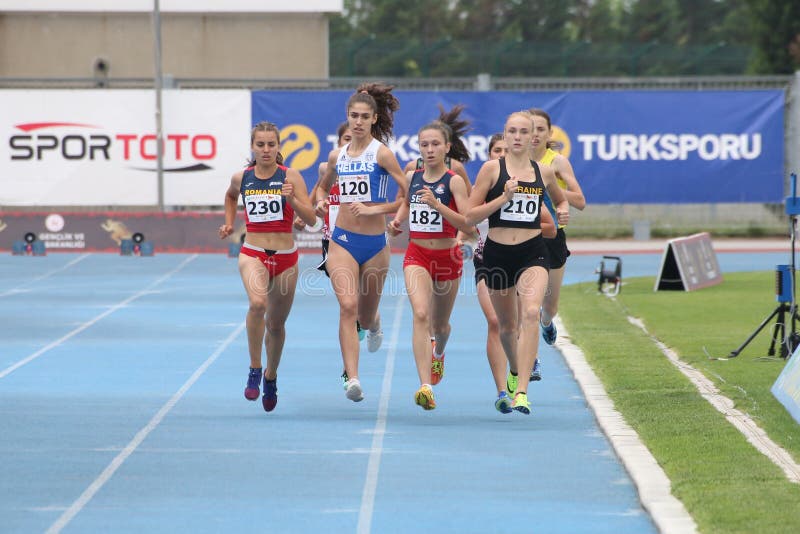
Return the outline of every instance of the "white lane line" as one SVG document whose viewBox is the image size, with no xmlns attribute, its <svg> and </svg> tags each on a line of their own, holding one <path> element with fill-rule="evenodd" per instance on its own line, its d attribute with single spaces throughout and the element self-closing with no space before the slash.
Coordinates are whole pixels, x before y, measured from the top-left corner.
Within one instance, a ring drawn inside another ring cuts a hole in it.
<svg viewBox="0 0 800 534">
<path fill-rule="evenodd" d="M 580 387 L 602 430 L 611 444 L 634 483 L 643 507 L 649 513 L 659 532 L 674 534 L 695 534 L 698 530 L 696 524 L 685 508 L 682 502 L 672 495 L 670 481 L 661 467 L 639 438 L 638 434 L 627 424 L 608 396 L 602 383 L 587 362 L 584 353 L 570 341 L 569 334 L 558 315 L 555 320 L 559 335 L 555 346 L 562 354 Z"/>
<path fill-rule="evenodd" d="M 73 330 L 30 355 L 0 371 L 0 379 L 4 378 L 14 371 L 36 359 L 50 350 L 60 345 L 71 338 L 90 327 L 107 316 L 137 299 L 147 294 L 154 288 L 178 272 L 190 262 L 197 258 L 199 254 L 194 254 L 183 261 L 174 269 L 153 282 L 145 288 L 77 327 Z"/>
<path fill-rule="evenodd" d="M 650 338 L 673 365 L 691 381 L 701 395 L 705 399 L 716 409 L 760 452 L 782 470 L 789 481 L 793 483 L 800 483 L 800 467 L 786 450 L 769 438 L 766 432 L 758 426 L 756 422 L 743 412 L 735 408 L 732 400 L 721 394 L 713 382 L 707 378 L 704 374 L 680 359 L 677 354 L 649 332 L 641 320 L 628 316 L 628 321 L 639 328 Z"/>
<path fill-rule="evenodd" d="M 153 417 L 134 437 L 103 471 L 48 529 L 45 534 L 55 534 L 59 532 L 80 512 L 121 466 L 125 461 L 160 423 L 164 418 L 192 386 L 225 350 L 241 333 L 245 327 L 245 323 L 242 323 L 228 336 L 216 351 L 201 364 L 181 387 L 161 408 Z"/>
<path fill-rule="evenodd" d="M 389 349 L 383 379 L 377 419 L 373 433 L 373 437 L 357 525 L 357 534 L 369 534 L 371 530 L 371 525 L 380 463 L 383 450 L 382 446 L 386 428 L 386 423 L 396 354 L 405 299 L 401 296 L 400 302 L 396 307 L 396 311 L 393 323 Z"/>
<path fill-rule="evenodd" d="M 0 293 L 0 298 L 19 293 L 24 291 L 24 288 L 32 284 L 53 276 L 53 275 L 65 270 L 83 260 L 92 254 L 88 253 L 80 256 L 72 260 L 61 267 L 48 272 L 33 279 L 28 281 L 20 286 Z"/>
</svg>

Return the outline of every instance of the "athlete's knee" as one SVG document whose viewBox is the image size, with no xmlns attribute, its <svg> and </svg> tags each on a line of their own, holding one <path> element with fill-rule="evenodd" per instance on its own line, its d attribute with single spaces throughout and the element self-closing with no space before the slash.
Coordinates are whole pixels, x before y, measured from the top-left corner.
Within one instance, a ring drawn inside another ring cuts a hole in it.
<svg viewBox="0 0 800 534">
<path fill-rule="evenodd" d="M 260 299 L 251 299 L 248 312 L 253 315 L 256 315 L 262 317 L 266 314 L 267 304 L 266 300 Z"/>
<path fill-rule="evenodd" d="M 285 332 L 285 323 L 274 319 L 268 318 L 266 322 L 266 329 L 268 334 L 272 336 L 283 335 Z"/>
<path fill-rule="evenodd" d="M 499 323 L 496 315 L 490 315 L 487 319 L 488 332 L 492 334 L 499 335 L 500 330 Z"/>
<path fill-rule="evenodd" d="M 358 304 L 356 299 L 350 299 L 346 300 L 340 301 L 340 317 L 346 317 L 355 319 L 358 312 Z"/>
<path fill-rule="evenodd" d="M 525 324 L 538 324 L 540 317 L 540 306 L 537 304 L 527 304 L 523 306 L 521 312 L 521 321 Z"/>
<path fill-rule="evenodd" d="M 430 324 L 430 313 L 429 309 L 413 309 L 413 318 L 414 322 L 419 323 Z"/>
</svg>

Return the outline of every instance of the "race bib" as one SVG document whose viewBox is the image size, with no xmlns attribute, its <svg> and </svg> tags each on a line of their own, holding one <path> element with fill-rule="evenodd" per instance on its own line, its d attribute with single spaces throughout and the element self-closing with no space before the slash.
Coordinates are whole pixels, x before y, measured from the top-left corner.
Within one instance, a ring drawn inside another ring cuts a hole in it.
<svg viewBox="0 0 800 534">
<path fill-rule="evenodd" d="M 371 201 L 370 180 L 368 175 L 348 175 L 346 176 L 340 176 L 338 181 L 340 190 L 340 203 L 366 202 Z"/>
<path fill-rule="evenodd" d="M 518 222 L 532 222 L 537 218 L 539 207 L 539 194 L 515 193 L 512 199 L 504 204 L 501 209 L 500 218 L 502 220 Z"/>
<path fill-rule="evenodd" d="M 422 232 L 442 232 L 443 230 L 441 213 L 423 203 L 410 203 L 409 225 L 411 231 Z"/>
<path fill-rule="evenodd" d="M 284 219 L 282 197 L 278 194 L 257 194 L 247 196 L 245 204 L 249 222 L 254 223 L 259 223 L 277 221 Z"/>
</svg>

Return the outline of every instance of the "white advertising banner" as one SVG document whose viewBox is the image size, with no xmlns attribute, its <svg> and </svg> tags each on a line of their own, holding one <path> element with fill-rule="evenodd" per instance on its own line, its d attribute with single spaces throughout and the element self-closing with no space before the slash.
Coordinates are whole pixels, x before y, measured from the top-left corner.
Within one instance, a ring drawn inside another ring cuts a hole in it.
<svg viewBox="0 0 800 534">
<path fill-rule="evenodd" d="M 133 206 L 158 205 L 157 150 L 155 131 L 155 94 L 148 90 L 1 90 L 0 95 L 0 206 Z M 231 174 L 245 164 L 249 154 L 249 133 L 251 122 L 251 99 L 249 90 L 192 91 L 164 90 L 162 98 L 164 153 L 164 204 L 178 206 L 221 206 Z"/>
</svg>

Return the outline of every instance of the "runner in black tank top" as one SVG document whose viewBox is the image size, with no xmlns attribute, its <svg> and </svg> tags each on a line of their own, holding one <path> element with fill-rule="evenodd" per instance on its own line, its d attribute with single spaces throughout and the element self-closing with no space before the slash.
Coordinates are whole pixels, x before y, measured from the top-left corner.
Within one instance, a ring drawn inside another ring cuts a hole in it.
<svg viewBox="0 0 800 534">
<path fill-rule="evenodd" d="M 507 385 L 509 393 L 514 393 L 512 408 L 522 413 L 531 413 L 527 395 L 528 378 L 532 369 L 534 356 L 538 350 L 538 331 L 539 311 L 547 285 L 548 253 L 541 236 L 541 206 L 545 188 L 556 203 L 559 223 L 566 223 L 569 215 L 567 202 L 556 182 L 552 169 L 539 167 L 528 158 L 533 126 L 531 115 L 526 112 L 511 113 L 506 122 L 504 132 L 509 151 L 502 163 L 497 160 L 488 161 L 482 166 L 473 188 L 467 220 L 470 225 L 489 217 L 490 228 L 483 253 L 484 268 L 491 301 L 498 318 L 501 342 L 508 358 L 511 371 Z M 518 318 L 518 299 L 521 299 L 522 316 Z M 518 382 L 516 376 L 521 374 L 527 379 Z"/>
</svg>

